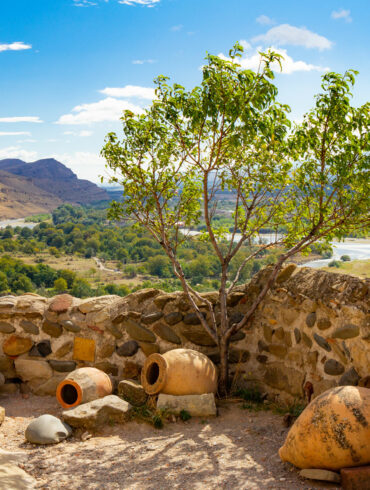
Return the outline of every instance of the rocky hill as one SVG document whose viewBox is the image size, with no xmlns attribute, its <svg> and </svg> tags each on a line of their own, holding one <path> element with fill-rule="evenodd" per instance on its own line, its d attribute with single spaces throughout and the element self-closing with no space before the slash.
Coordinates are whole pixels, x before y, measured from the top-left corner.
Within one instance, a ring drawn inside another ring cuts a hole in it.
<svg viewBox="0 0 370 490">
<path fill-rule="evenodd" d="M 0 160 L 0 204 L 0 217 L 7 218 L 23 217 L 35 213 L 49 211 L 64 202 L 75 204 L 87 204 L 110 199 L 106 191 L 90 181 L 80 179 L 68 168 L 60 162 L 51 158 L 28 163 L 18 159 L 10 159 Z"/>
<path fill-rule="evenodd" d="M 62 204 L 64 202 L 52 194 L 45 191 L 34 185 L 31 178 L 22 177 L 0 170 L 0 220 L 5 219 L 20 218 L 34 214 L 42 213 L 51 211 Z"/>
</svg>

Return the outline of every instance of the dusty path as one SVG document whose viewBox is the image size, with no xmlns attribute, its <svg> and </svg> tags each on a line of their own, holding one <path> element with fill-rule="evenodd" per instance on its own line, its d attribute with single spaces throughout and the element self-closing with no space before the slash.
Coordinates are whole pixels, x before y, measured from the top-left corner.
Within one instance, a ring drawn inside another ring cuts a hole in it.
<svg viewBox="0 0 370 490">
<path fill-rule="evenodd" d="M 47 412 L 59 416 L 61 411 L 54 398 L 30 396 L 27 400 L 20 395 L 0 397 L 0 405 L 5 407 L 7 416 L 0 429 L 0 447 L 5 450 L 26 452 L 28 457 L 23 469 L 36 478 L 40 489 L 87 490 L 94 489 L 151 489 L 155 490 L 180 489 L 285 489 L 338 488 L 333 485 L 320 484 L 301 480 L 293 467 L 280 461 L 277 451 L 283 442 L 287 431 L 282 425 L 282 417 L 269 412 L 252 412 L 233 405 L 219 408 L 220 416 L 209 420 L 193 419 L 187 422 L 167 423 L 163 430 L 157 430 L 148 425 L 131 422 L 125 425 L 109 427 L 85 442 L 81 441 L 79 434 L 60 444 L 52 446 L 37 446 L 24 442 L 24 430 L 31 419 Z"/>
</svg>

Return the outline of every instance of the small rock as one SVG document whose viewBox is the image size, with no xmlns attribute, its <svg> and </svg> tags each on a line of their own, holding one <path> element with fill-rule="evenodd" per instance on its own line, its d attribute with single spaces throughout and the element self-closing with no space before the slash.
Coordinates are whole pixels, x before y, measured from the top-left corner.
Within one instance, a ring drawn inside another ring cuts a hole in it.
<svg viewBox="0 0 370 490">
<path fill-rule="evenodd" d="M 72 429 L 67 424 L 62 422 L 58 418 L 48 414 L 46 414 L 37 418 L 30 423 L 26 429 L 25 436 L 28 441 L 34 444 L 51 444 L 58 443 L 70 436 L 72 433 Z"/>
<path fill-rule="evenodd" d="M 76 369 L 76 362 L 72 361 L 56 360 L 49 360 L 49 363 L 53 370 L 57 371 L 58 372 L 70 372 Z"/>
<path fill-rule="evenodd" d="M 335 338 L 346 339 L 353 338 L 359 335 L 359 328 L 357 325 L 349 324 L 348 324 L 335 330 L 332 336 Z"/>
<path fill-rule="evenodd" d="M 139 345 L 141 349 L 146 356 L 148 356 L 154 353 L 158 353 L 159 351 L 159 347 L 157 344 L 144 342 L 139 342 Z"/>
<path fill-rule="evenodd" d="M 346 372 L 342 375 L 338 383 L 339 386 L 344 386 L 348 385 L 357 386 L 360 379 L 360 377 L 354 367 L 352 367 Z"/>
<path fill-rule="evenodd" d="M 17 356 L 25 353 L 29 351 L 32 347 L 33 343 L 31 339 L 18 336 L 19 335 L 12 335 L 6 339 L 3 343 L 3 350 L 4 354 L 11 356 Z"/>
<path fill-rule="evenodd" d="M 142 326 L 136 322 L 130 319 L 125 319 L 124 323 L 127 333 L 135 340 L 145 342 L 155 342 L 156 338 L 153 332 Z"/>
<path fill-rule="evenodd" d="M 297 328 L 294 329 L 294 334 L 297 345 L 298 344 L 301 342 L 301 333 L 299 329 Z"/>
<path fill-rule="evenodd" d="M 92 438 L 92 434 L 86 431 L 87 432 L 82 433 L 81 437 L 79 438 L 84 442 Z"/>
<path fill-rule="evenodd" d="M 40 342 L 36 346 L 41 356 L 44 357 L 45 357 L 52 353 L 51 344 L 49 340 L 44 340 Z"/>
<path fill-rule="evenodd" d="M 182 313 L 178 312 L 173 312 L 166 315 L 165 315 L 164 319 L 168 325 L 174 325 L 180 322 L 183 318 L 183 317 Z"/>
<path fill-rule="evenodd" d="M 123 369 L 122 373 L 122 377 L 126 379 L 133 379 L 138 377 L 141 371 L 141 366 L 135 362 L 127 361 L 124 366 Z"/>
<path fill-rule="evenodd" d="M 312 328 L 314 325 L 316 321 L 316 312 L 312 312 L 308 314 L 306 318 L 306 325 L 310 328 Z"/>
<path fill-rule="evenodd" d="M 67 320 L 62 322 L 62 326 L 68 331 L 75 333 L 76 333 L 80 332 L 81 328 L 81 327 L 75 324 L 70 320 Z"/>
<path fill-rule="evenodd" d="M 157 406 L 158 409 L 165 409 L 178 415 L 183 410 L 187 411 L 190 415 L 204 417 L 211 416 L 215 416 L 217 413 L 215 402 L 214 394 L 190 395 L 177 396 L 164 394 L 160 393 L 158 397 Z"/>
<path fill-rule="evenodd" d="M 139 347 L 138 343 L 134 340 L 133 340 L 126 342 L 117 348 L 116 351 L 119 356 L 126 357 L 130 357 L 136 354 L 139 348 Z"/>
<path fill-rule="evenodd" d="M 0 321 L 0 332 L 3 333 L 12 333 L 15 331 L 15 327 L 9 323 L 8 322 Z"/>
<path fill-rule="evenodd" d="M 171 328 L 161 322 L 153 327 L 153 330 L 159 337 L 168 342 L 176 344 L 181 344 L 181 340 L 178 336 Z"/>
<path fill-rule="evenodd" d="M 29 381 L 35 379 L 46 380 L 52 377 L 53 373 L 51 368 L 47 362 L 42 360 L 32 360 L 20 358 L 15 359 L 15 365 L 16 371 L 19 377 L 24 381 Z"/>
<path fill-rule="evenodd" d="M 341 479 L 339 474 L 335 472 L 323 469 L 304 469 L 300 471 L 300 476 L 307 479 L 326 481 L 336 483 L 340 483 Z"/>
<path fill-rule="evenodd" d="M 145 404 L 147 400 L 148 396 L 145 391 L 141 384 L 132 380 L 121 380 L 118 385 L 118 394 L 125 400 L 134 406 L 141 406 Z"/>
<path fill-rule="evenodd" d="M 123 423 L 129 420 L 131 407 L 129 403 L 114 395 L 108 395 L 108 396 L 80 405 L 75 408 L 65 411 L 62 414 L 64 421 L 73 427 L 94 428 L 107 423 Z"/>
<path fill-rule="evenodd" d="M 5 418 L 5 410 L 4 408 L 0 406 L 0 425 L 2 424 Z"/>
<path fill-rule="evenodd" d="M 52 337 L 57 338 L 61 336 L 63 332 L 63 330 L 62 326 L 56 323 L 54 323 L 46 319 L 45 319 L 42 326 L 42 329 L 44 332 Z"/>
<path fill-rule="evenodd" d="M 307 347 L 311 348 L 313 343 L 311 338 L 309 337 L 308 336 L 304 331 L 302 334 L 302 337 L 304 343 L 305 343 Z"/>
<path fill-rule="evenodd" d="M 22 320 L 20 323 L 20 325 L 25 332 L 34 335 L 38 335 L 39 333 L 39 328 L 32 322 L 26 320 Z"/>
<path fill-rule="evenodd" d="M 317 322 L 317 327 L 321 330 L 325 330 L 331 327 L 331 321 L 327 318 L 320 318 Z"/>
<path fill-rule="evenodd" d="M 63 344 L 55 351 L 54 356 L 58 358 L 61 358 L 68 354 L 73 352 L 73 342 L 71 339 Z"/>
<path fill-rule="evenodd" d="M 152 314 L 143 315 L 141 318 L 141 322 L 145 324 L 152 324 L 157 321 L 163 317 L 163 313 L 161 312 L 150 313 Z"/>
<path fill-rule="evenodd" d="M 343 373 L 344 371 L 344 366 L 339 362 L 333 359 L 330 359 L 325 362 L 324 366 L 324 370 L 326 374 L 333 375 L 339 375 Z"/>
<path fill-rule="evenodd" d="M 328 352 L 329 352 L 332 350 L 330 346 L 326 340 L 315 332 L 313 336 L 318 345 Z"/>
</svg>

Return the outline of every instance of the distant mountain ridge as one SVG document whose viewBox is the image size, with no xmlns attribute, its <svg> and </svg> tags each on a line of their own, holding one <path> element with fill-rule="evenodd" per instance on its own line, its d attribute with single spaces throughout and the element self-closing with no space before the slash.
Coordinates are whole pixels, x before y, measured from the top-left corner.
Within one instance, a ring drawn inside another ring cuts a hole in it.
<svg viewBox="0 0 370 490">
<path fill-rule="evenodd" d="M 49 211 L 57 207 L 64 202 L 75 204 L 89 204 L 100 201 L 110 200 L 108 193 L 97 185 L 87 180 L 79 179 L 74 172 L 57 160 L 50 158 L 28 163 L 18 159 L 6 159 L 0 160 L 0 218 L 13 218 L 24 217 L 32 214 Z"/>
</svg>

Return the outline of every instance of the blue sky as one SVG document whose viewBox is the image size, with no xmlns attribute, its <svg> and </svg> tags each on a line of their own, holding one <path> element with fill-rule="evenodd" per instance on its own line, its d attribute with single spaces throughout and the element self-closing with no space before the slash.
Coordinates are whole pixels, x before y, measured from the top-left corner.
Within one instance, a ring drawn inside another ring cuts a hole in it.
<svg viewBox="0 0 370 490">
<path fill-rule="evenodd" d="M 256 67 L 256 49 L 272 46 L 285 56 L 284 73 L 277 75 L 276 82 L 279 88 L 279 99 L 292 107 L 291 118 L 298 121 L 313 103 L 313 97 L 320 89 L 320 77 L 326 69 L 342 72 L 351 67 L 361 71 L 356 84 L 354 103 L 358 105 L 367 101 L 370 83 L 369 47 L 369 26 L 370 2 L 366 0 L 311 0 L 307 2 L 267 0 L 263 2 L 240 0 L 0 0 L 0 158 L 21 158 L 27 161 L 54 156 L 71 168 L 79 177 L 97 181 L 104 170 L 104 163 L 99 157 L 105 134 L 111 130 L 119 131 L 120 112 L 127 107 L 138 111 L 150 103 L 153 93 L 153 79 L 159 74 L 168 75 L 174 81 L 190 87 L 201 81 L 200 67 L 207 51 L 216 54 L 226 54 L 237 40 L 242 41 L 246 49 L 242 63 L 247 67 Z"/>
</svg>

